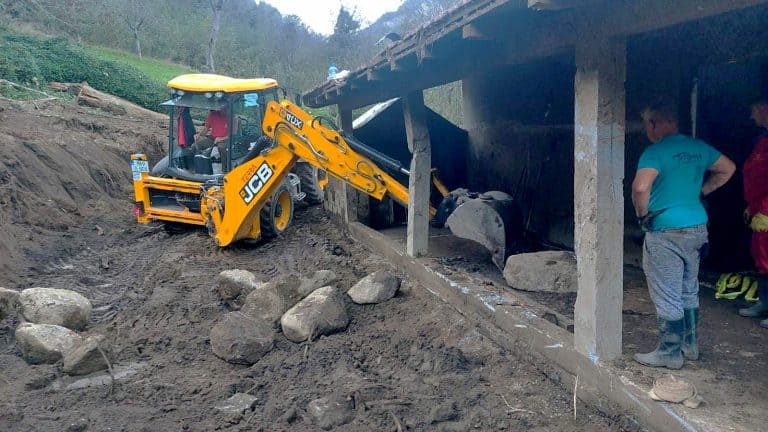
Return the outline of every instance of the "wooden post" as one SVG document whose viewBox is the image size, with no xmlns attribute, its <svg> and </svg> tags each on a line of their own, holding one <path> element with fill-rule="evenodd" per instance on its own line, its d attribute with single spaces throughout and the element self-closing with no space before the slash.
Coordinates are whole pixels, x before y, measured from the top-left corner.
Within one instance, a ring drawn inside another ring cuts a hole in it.
<svg viewBox="0 0 768 432">
<path fill-rule="evenodd" d="M 431 145 L 422 90 L 408 93 L 403 99 L 403 107 L 408 146 L 412 156 L 409 180 L 409 194 L 406 251 L 409 256 L 415 257 L 425 255 L 428 250 L 429 224 L 429 206 L 431 167 Z"/>
<path fill-rule="evenodd" d="M 620 357 L 622 350 L 623 252 L 624 199 L 623 195 L 625 119 L 626 40 L 604 38 L 600 40 L 584 41 L 576 46 L 575 107 L 575 174 L 574 183 L 575 215 L 575 244 L 578 274 L 578 293 L 575 308 L 575 349 L 595 361 L 599 359 L 610 360 Z"/>
</svg>

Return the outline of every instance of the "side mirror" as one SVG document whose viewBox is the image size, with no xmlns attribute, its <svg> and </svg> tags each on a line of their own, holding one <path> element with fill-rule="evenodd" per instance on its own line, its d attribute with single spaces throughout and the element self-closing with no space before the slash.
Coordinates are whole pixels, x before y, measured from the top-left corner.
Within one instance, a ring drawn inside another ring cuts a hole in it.
<svg viewBox="0 0 768 432">
<path fill-rule="evenodd" d="M 300 93 L 296 93 L 294 98 L 295 100 L 294 104 L 295 103 L 298 106 L 303 106 L 302 99 L 302 97 Z"/>
</svg>

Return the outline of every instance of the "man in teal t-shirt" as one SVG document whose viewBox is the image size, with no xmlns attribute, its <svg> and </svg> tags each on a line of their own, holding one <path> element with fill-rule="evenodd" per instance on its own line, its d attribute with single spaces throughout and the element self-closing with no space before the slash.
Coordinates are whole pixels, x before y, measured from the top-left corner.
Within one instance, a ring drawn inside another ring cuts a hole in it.
<svg viewBox="0 0 768 432">
<path fill-rule="evenodd" d="M 632 199 L 641 228 L 646 231 L 643 249 L 643 267 L 650 293 L 656 309 L 659 326 L 659 340 L 656 350 L 646 354 L 635 354 L 634 359 L 644 365 L 677 369 L 683 366 L 683 357 L 697 361 L 699 354 L 696 338 L 698 322 L 698 275 L 701 252 L 707 243 L 707 214 L 701 202 L 702 198 L 725 184 L 736 170 L 733 162 L 705 142 L 680 134 L 674 109 L 662 102 L 651 106 L 642 113 L 647 136 L 653 144 L 642 153 L 632 188 Z"/>
</svg>

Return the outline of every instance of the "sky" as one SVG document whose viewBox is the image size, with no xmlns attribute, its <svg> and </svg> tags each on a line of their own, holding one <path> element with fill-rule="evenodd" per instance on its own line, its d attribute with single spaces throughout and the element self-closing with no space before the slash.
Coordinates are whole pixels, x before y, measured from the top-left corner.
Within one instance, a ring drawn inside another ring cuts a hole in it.
<svg viewBox="0 0 768 432">
<path fill-rule="evenodd" d="M 363 26 L 370 24 L 387 12 L 394 11 L 402 4 L 404 0 L 259 0 L 262 2 L 267 3 L 278 9 L 284 15 L 297 15 L 311 30 L 324 35 L 330 35 L 332 32 L 339 9 L 343 5 L 349 10 L 357 10 L 356 16 L 361 19 Z"/>
</svg>

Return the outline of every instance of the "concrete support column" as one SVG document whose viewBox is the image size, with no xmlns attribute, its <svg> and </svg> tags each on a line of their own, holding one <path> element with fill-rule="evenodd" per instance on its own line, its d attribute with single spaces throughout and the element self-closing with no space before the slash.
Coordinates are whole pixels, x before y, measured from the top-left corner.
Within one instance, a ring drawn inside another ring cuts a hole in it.
<svg viewBox="0 0 768 432">
<path fill-rule="evenodd" d="M 344 223 L 357 222 L 368 224 L 370 215 L 369 204 L 369 198 L 367 194 L 363 193 L 330 176 L 329 183 L 326 187 L 326 197 L 324 205 L 326 209 L 333 214 L 341 218 Z M 353 133 L 353 125 L 352 110 L 339 105 L 338 110 L 339 111 L 337 122 L 340 128 L 350 137 Z"/>
<path fill-rule="evenodd" d="M 576 47 L 575 104 L 575 169 L 574 188 L 575 210 L 575 244 L 578 274 L 578 293 L 575 308 L 575 349 L 594 360 L 600 359 L 609 360 L 619 357 L 622 351 L 623 252 L 624 199 L 623 194 L 624 165 L 626 44 L 624 39 L 588 40 Z"/>
<path fill-rule="evenodd" d="M 414 257 L 426 255 L 428 248 L 429 224 L 429 207 L 431 168 L 431 145 L 429 131 L 427 125 L 426 109 L 424 105 L 423 92 L 419 90 L 408 94 L 403 99 L 403 106 L 405 126 L 409 149 L 412 154 L 412 158 L 410 167 L 408 217 L 406 251 L 408 255 Z"/>
</svg>

